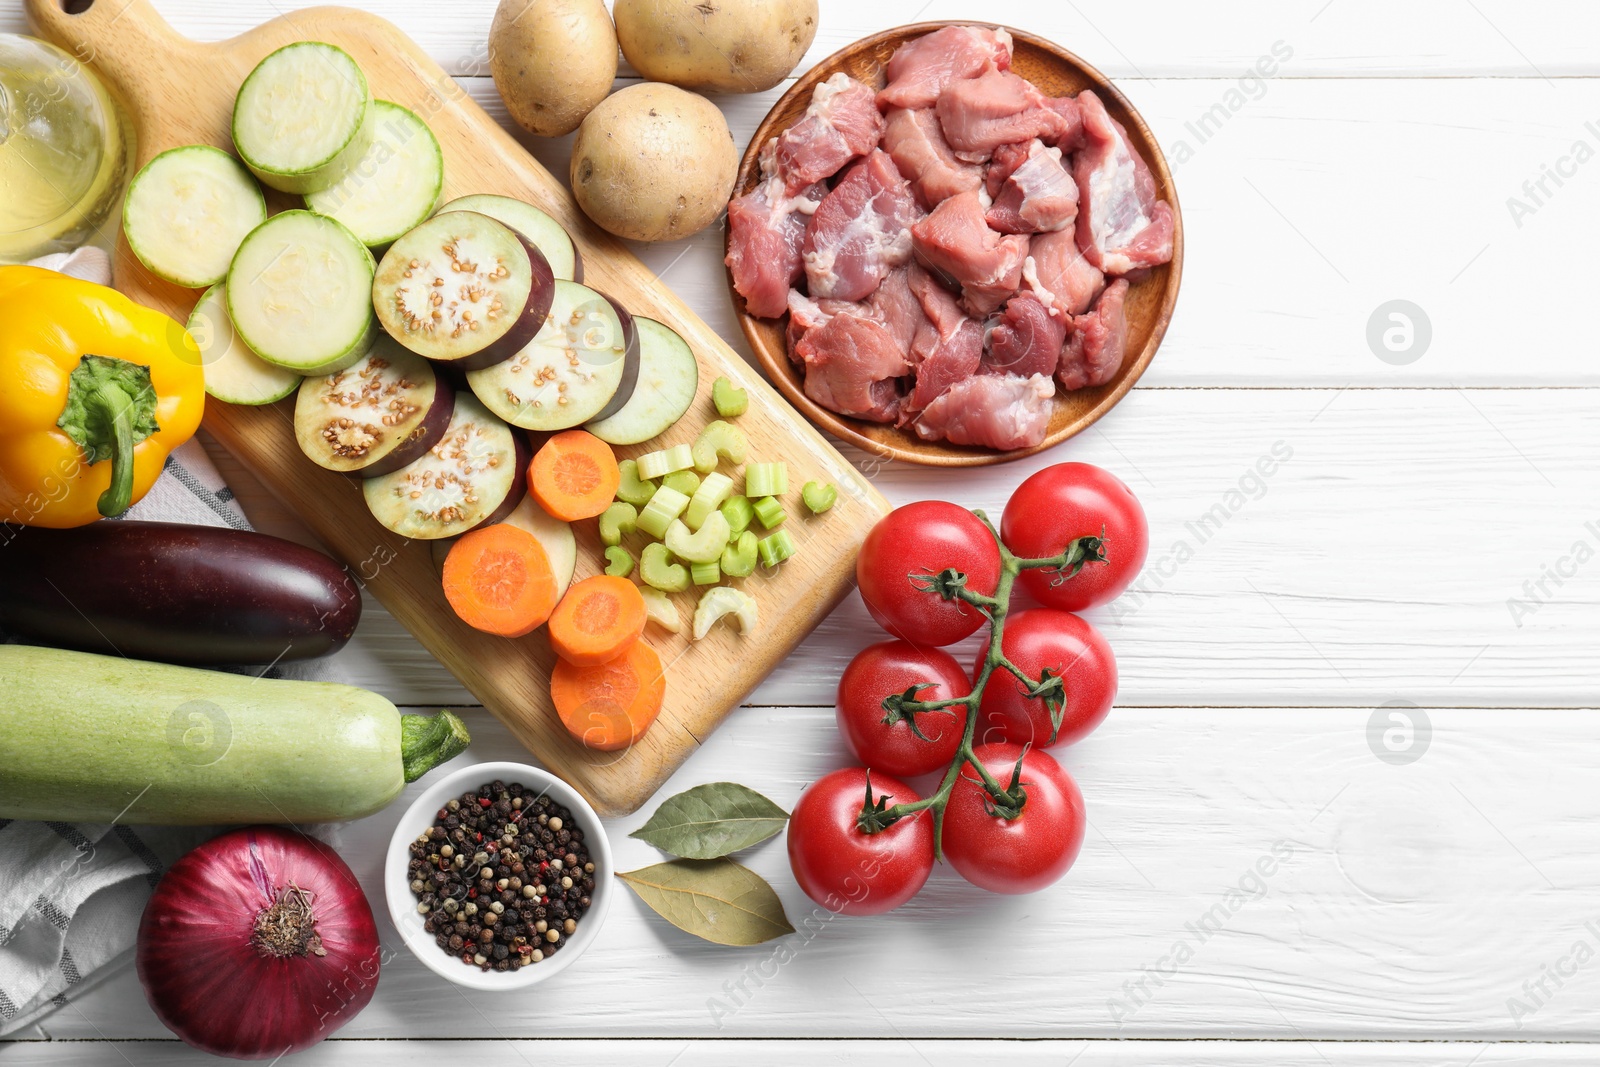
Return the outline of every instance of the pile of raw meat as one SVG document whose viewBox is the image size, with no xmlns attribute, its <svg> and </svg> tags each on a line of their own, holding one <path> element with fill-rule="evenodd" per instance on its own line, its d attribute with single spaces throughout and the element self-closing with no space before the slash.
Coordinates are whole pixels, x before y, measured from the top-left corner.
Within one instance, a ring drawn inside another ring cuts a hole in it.
<svg viewBox="0 0 1600 1067">
<path fill-rule="evenodd" d="M 1127 274 L 1170 260 L 1175 226 L 1171 207 L 1158 199 L 1150 169 L 1092 91 L 1051 99 L 1010 70 L 1012 41 L 1004 30 L 962 26 L 941 29 L 902 45 L 889 61 L 881 92 L 841 72 L 818 85 L 804 117 L 760 150 L 761 184 L 730 203 L 728 266 L 752 316 L 788 317 L 788 353 L 803 369 L 806 395 L 844 416 L 911 427 L 924 438 L 1007 450 L 1037 445 L 1046 435 L 1054 392 L 1104 384 L 1116 374 L 1125 353 Z"/>
</svg>

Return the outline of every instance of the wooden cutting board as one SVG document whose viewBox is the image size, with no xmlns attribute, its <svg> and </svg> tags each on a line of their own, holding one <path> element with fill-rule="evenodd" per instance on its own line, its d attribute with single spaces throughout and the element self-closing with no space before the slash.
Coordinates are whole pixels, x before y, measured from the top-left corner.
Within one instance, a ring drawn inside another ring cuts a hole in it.
<svg viewBox="0 0 1600 1067">
<path fill-rule="evenodd" d="M 553 215 L 570 231 L 581 250 L 585 282 L 613 295 L 632 311 L 666 322 L 690 342 L 700 363 L 700 390 L 688 416 L 648 446 L 620 449 L 623 457 L 693 439 L 714 414 L 709 398 L 712 379 L 723 374 L 751 393 L 750 411 L 738 421 L 749 438 L 751 459 L 787 461 L 792 491 L 813 478 L 839 486 L 839 503 L 822 517 L 804 518 L 796 494 L 787 524 L 799 551 L 775 572 L 760 572 L 741 583 L 761 604 L 758 631 L 744 637 L 724 625 L 701 643 L 686 638 L 694 596 L 678 595 L 686 633 L 671 636 L 652 626 L 647 636 L 668 666 L 668 692 L 662 716 L 641 742 L 623 753 L 593 753 L 568 738 L 549 701 L 547 680 L 554 658 L 543 631 L 515 641 L 484 635 L 458 622 L 445 601 L 427 542 L 408 542 L 381 527 L 366 511 L 358 481 L 323 471 L 301 455 L 291 431 L 292 400 L 262 409 L 208 402 L 204 425 L 281 499 L 540 761 L 573 783 L 604 816 L 629 813 L 644 803 L 710 732 L 843 597 L 853 581 L 853 564 L 865 532 L 889 507 L 881 495 L 738 355 L 622 245 L 584 219 L 563 183 L 543 169 L 404 33 L 376 15 L 331 6 L 294 12 L 231 40 L 213 44 L 193 42 L 176 34 L 144 0 L 23 0 L 36 32 L 90 62 L 124 100 L 136 131 L 140 166 L 159 152 L 182 144 L 207 143 L 232 150 L 228 130 L 234 96 L 245 75 L 268 53 L 293 41 L 320 40 L 344 48 L 362 67 L 376 96 L 410 107 L 430 125 L 445 152 L 445 198 L 490 192 L 522 199 Z M 116 285 L 129 296 L 184 321 L 199 294 L 163 283 L 144 270 L 123 245 L 118 249 Z M 576 524 L 579 546 L 578 579 L 598 572 L 601 550 L 593 521 Z"/>
</svg>

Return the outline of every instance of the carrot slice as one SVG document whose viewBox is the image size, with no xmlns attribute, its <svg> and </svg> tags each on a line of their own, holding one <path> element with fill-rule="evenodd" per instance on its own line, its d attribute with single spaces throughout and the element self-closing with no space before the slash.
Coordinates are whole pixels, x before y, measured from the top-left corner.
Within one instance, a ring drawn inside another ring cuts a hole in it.
<svg viewBox="0 0 1600 1067">
<path fill-rule="evenodd" d="M 621 655 L 603 664 L 582 666 L 559 659 L 551 675 L 551 694 L 559 716 L 568 733 L 587 747 L 608 752 L 629 747 L 643 736 L 659 715 L 665 694 L 665 678 L 659 655 L 646 643 L 638 640 Z"/>
<path fill-rule="evenodd" d="M 619 466 L 610 446 L 593 435 L 581 430 L 570 430 L 553 435 L 537 452 L 530 466 L 529 479 L 535 498 L 551 516 L 570 522 L 599 515 L 610 505 L 620 484 Z"/>
<path fill-rule="evenodd" d="M 460 619 L 480 631 L 506 637 L 521 637 L 544 623 L 556 605 L 557 585 L 549 557 L 537 538 L 523 529 L 505 524 L 496 524 L 466 533 L 450 549 L 442 569 L 445 596 Z"/>
<path fill-rule="evenodd" d="M 637 586 L 623 577 L 598 575 L 573 584 L 550 617 L 549 641 L 559 656 L 578 666 L 604 663 L 619 655 L 638 640 L 643 631 L 647 616 L 644 600 Z"/>
</svg>

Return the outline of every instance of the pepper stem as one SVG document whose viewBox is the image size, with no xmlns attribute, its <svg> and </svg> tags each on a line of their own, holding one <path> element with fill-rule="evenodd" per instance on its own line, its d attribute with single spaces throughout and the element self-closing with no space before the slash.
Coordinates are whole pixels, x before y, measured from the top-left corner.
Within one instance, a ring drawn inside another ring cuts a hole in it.
<svg viewBox="0 0 1600 1067">
<path fill-rule="evenodd" d="M 433 716 L 401 715 L 401 756 L 405 782 L 412 783 L 434 768 L 464 751 L 471 740 L 465 724 L 458 716 L 447 710 L 442 710 Z"/>
<path fill-rule="evenodd" d="M 89 404 L 100 408 L 111 429 L 112 468 L 110 485 L 97 499 L 97 509 L 103 517 L 113 517 L 123 514 L 131 506 L 134 476 L 134 452 L 136 443 L 133 430 L 134 406 L 126 392 L 114 382 L 103 382 L 88 399 Z"/>
</svg>

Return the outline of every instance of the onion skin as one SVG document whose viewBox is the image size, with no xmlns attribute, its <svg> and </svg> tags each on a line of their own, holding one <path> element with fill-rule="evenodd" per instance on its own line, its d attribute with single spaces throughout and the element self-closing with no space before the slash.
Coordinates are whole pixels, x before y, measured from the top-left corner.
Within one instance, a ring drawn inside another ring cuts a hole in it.
<svg viewBox="0 0 1600 1067">
<path fill-rule="evenodd" d="M 372 912 L 351 869 L 326 844 L 285 828 L 258 826 L 228 832 L 194 849 L 171 867 L 158 884 L 144 912 L 138 934 L 135 968 L 151 1007 L 164 1025 L 189 1045 L 215 1055 L 239 1059 L 271 1059 L 312 1047 L 346 1024 L 370 1002 L 379 978 L 381 946 Z M 322 955 L 310 952 L 273 958 L 253 943 L 259 915 L 273 897 L 294 885 L 309 895 Z"/>
</svg>

